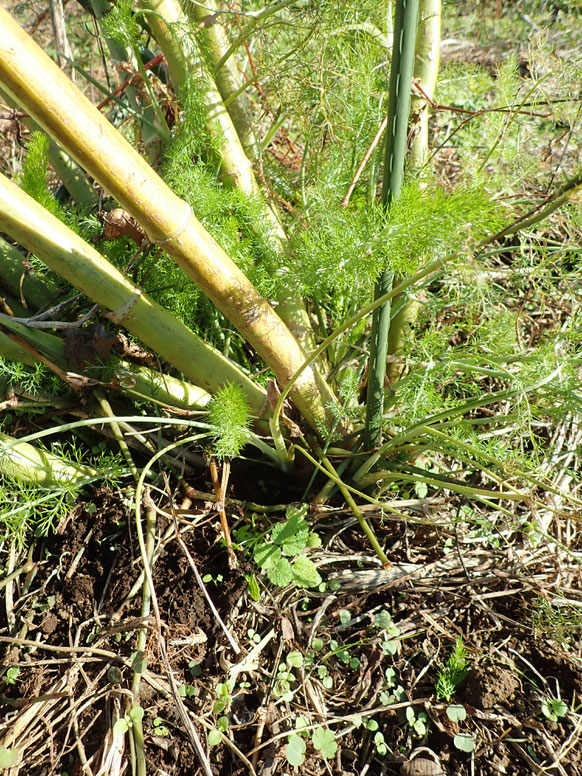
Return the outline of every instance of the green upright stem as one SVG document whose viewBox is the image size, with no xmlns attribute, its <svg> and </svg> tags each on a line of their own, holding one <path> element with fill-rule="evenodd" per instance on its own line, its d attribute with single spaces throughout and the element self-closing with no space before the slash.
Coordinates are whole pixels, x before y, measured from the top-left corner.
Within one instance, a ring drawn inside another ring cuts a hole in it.
<svg viewBox="0 0 582 776">
<path fill-rule="evenodd" d="M 399 197 L 403 182 L 410 104 L 410 89 L 413 71 L 415 42 L 419 0 L 397 0 L 394 21 L 394 41 L 391 67 L 388 115 L 382 196 L 384 206 L 388 207 L 391 201 Z M 391 304 L 387 301 L 374 312 L 372 327 L 370 364 L 368 380 L 365 437 L 366 446 L 370 448 L 380 444 L 382 432 L 382 420 L 384 405 L 384 385 L 386 374 L 386 362 L 391 309 Z M 376 282 L 375 297 L 377 299 L 389 292 L 392 286 L 393 274 L 387 267 Z"/>
<path fill-rule="evenodd" d="M 441 20 L 441 0 L 419 0 L 419 18 L 416 39 L 414 74 L 414 80 L 423 90 L 411 96 L 411 121 L 414 125 L 414 136 L 411 144 L 408 165 L 409 171 L 421 171 L 426 163 L 429 145 L 428 121 L 430 105 L 427 97 L 432 100 L 436 86 L 439 64 Z M 415 322 L 418 310 L 418 302 L 406 296 L 405 300 L 391 320 L 388 338 L 388 355 L 398 356 L 403 350 L 409 329 Z M 387 373 L 390 383 L 396 382 L 402 375 L 402 366 L 399 360 L 392 360 L 387 366 Z"/>
</svg>

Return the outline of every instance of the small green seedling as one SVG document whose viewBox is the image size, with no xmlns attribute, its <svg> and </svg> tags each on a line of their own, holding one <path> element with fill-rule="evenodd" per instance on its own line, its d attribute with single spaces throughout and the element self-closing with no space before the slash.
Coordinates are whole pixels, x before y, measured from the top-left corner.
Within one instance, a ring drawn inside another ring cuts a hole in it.
<svg viewBox="0 0 582 776">
<path fill-rule="evenodd" d="M 169 730 L 164 720 L 160 717 L 155 717 L 152 722 L 154 735 L 161 737 L 169 737 Z"/>
<path fill-rule="evenodd" d="M 300 668 L 303 664 L 303 654 L 297 651 L 291 651 L 287 657 L 286 662 L 279 664 L 278 671 L 273 690 L 275 696 L 286 702 L 293 700 L 294 692 L 291 688 L 292 684 L 296 682 L 296 678 L 293 672 L 293 668 Z"/>
<path fill-rule="evenodd" d="M 234 680 L 230 679 L 222 683 L 218 683 L 215 688 L 215 693 L 217 696 L 217 700 L 213 703 L 212 712 L 215 714 L 220 714 L 229 708 L 232 702 L 232 693 L 235 684 Z"/>
<path fill-rule="evenodd" d="M 435 687 L 437 699 L 450 703 L 459 686 L 463 684 L 467 678 L 470 668 L 470 661 L 467 656 L 461 635 L 456 640 L 452 653 L 443 667 L 439 670 L 437 681 Z"/>
<path fill-rule="evenodd" d="M 428 728 L 427 724 L 428 720 L 427 715 L 423 712 L 416 713 L 412 706 L 408 706 L 406 709 L 406 718 L 409 725 L 412 729 L 415 735 L 421 737 L 426 735 Z"/>
<path fill-rule="evenodd" d="M 227 732 L 229 727 L 229 718 L 223 715 L 218 718 L 216 724 L 216 728 L 211 729 L 208 734 L 208 745 L 211 747 L 216 746 L 222 743 L 223 737 Z"/>
<path fill-rule="evenodd" d="M 259 634 L 252 628 L 251 628 L 247 630 L 247 636 L 252 643 L 257 644 L 260 642 L 261 638 Z"/>
<path fill-rule="evenodd" d="M 4 677 L 4 682 L 9 685 L 15 685 L 18 679 L 20 672 L 19 666 L 13 666 L 8 669 Z"/>
<path fill-rule="evenodd" d="M 551 721 L 556 722 L 561 718 L 566 716 L 568 712 L 568 705 L 558 698 L 543 698 L 541 705 L 541 711 L 544 716 Z"/>
<path fill-rule="evenodd" d="M 178 694 L 183 698 L 190 698 L 195 697 L 196 693 L 196 689 L 193 685 L 189 684 L 183 684 L 178 687 Z"/>
<path fill-rule="evenodd" d="M 376 749 L 377 754 L 382 757 L 387 754 L 388 750 L 383 733 L 379 731 L 374 734 L 373 742 Z"/>
<path fill-rule="evenodd" d="M 136 724 L 141 723 L 144 715 L 144 709 L 140 706 L 134 706 L 126 716 L 117 720 L 114 725 L 114 733 L 124 734 Z"/>
<path fill-rule="evenodd" d="M 374 623 L 375 627 L 381 629 L 383 639 L 381 643 L 382 652 L 386 655 L 395 655 L 398 649 L 398 642 L 397 640 L 400 636 L 400 629 L 395 625 L 389 612 L 385 610 L 382 610 L 374 616 Z"/>
<path fill-rule="evenodd" d="M 224 577 L 220 574 L 214 576 L 209 573 L 202 577 L 202 581 L 206 584 L 212 583 L 216 586 L 218 586 L 224 581 Z"/>
</svg>

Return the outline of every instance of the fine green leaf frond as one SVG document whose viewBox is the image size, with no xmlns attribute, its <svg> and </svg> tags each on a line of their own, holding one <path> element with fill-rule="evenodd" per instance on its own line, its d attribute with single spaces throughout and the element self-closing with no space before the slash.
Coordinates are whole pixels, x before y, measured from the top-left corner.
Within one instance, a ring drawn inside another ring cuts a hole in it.
<svg viewBox="0 0 582 776">
<path fill-rule="evenodd" d="M 134 15 L 135 7 L 133 0 L 119 0 L 101 20 L 101 24 L 105 34 L 120 46 L 130 48 L 136 47 L 141 31 L 139 23 Z"/>
<path fill-rule="evenodd" d="M 250 422 L 249 408 L 242 389 L 237 385 L 229 383 L 216 394 L 209 406 L 208 421 L 214 428 L 214 453 L 219 458 L 232 458 L 238 455 L 247 441 Z"/>
<path fill-rule="evenodd" d="M 477 186 L 460 187 L 450 194 L 436 186 L 422 187 L 418 181 L 410 181 L 404 188 L 400 198 L 385 212 L 380 204 L 360 207 L 347 211 L 338 204 L 332 204 L 325 191 L 313 191 L 309 226 L 297 234 L 292 245 L 292 251 L 297 260 L 291 263 L 292 282 L 300 287 L 305 295 L 323 296 L 333 293 L 368 293 L 379 273 L 385 268 L 404 275 L 416 271 L 420 265 L 440 256 L 464 250 L 506 223 L 507 216 L 484 188 Z"/>
<path fill-rule="evenodd" d="M 65 221 L 63 209 L 51 193 L 47 185 L 49 138 L 43 132 L 35 131 L 31 135 L 27 145 L 27 152 L 25 157 L 19 182 L 20 187 L 30 196 L 51 213 Z"/>
</svg>

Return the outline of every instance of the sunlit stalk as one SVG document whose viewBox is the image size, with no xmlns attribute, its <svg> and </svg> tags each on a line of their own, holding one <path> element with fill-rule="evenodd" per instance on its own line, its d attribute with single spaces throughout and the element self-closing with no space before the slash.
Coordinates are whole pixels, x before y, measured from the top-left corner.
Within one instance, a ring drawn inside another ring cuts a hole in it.
<svg viewBox="0 0 582 776">
<path fill-rule="evenodd" d="M 394 41 L 391 66 L 390 85 L 382 198 L 384 206 L 388 207 L 391 201 L 399 197 L 403 182 L 410 103 L 411 84 L 414 62 L 414 52 L 418 13 L 418 0 L 396 0 L 394 23 Z M 377 308 L 373 316 L 368 381 L 365 434 L 365 443 L 368 448 L 376 447 L 381 442 L 384 404 L 384 385 L 386 374 L 386 361 L 391 310 L 390 301 Z M 390 268 L 385 268 L 376 284 L 375 299 L 381 298 L 391 290 L 393 281 L 393 274 Z"/>
</svg>

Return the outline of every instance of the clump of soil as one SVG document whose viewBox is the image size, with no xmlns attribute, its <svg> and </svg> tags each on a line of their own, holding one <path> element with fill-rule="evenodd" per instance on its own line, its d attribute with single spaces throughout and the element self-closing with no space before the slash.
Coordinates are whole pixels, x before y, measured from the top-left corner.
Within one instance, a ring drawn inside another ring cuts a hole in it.
<svg viewBox="0 0 582 776">
<path fill-rule="evenodd" d="M 514 697 L 520 685 L 516 671 L 493 663 L 481 662 L 474 667 L 468 679 L 464 694 L 464 699 L 474 707 L 485 710 L 493 708 L 497 704 L 509 704 Z"/>
</svg>

